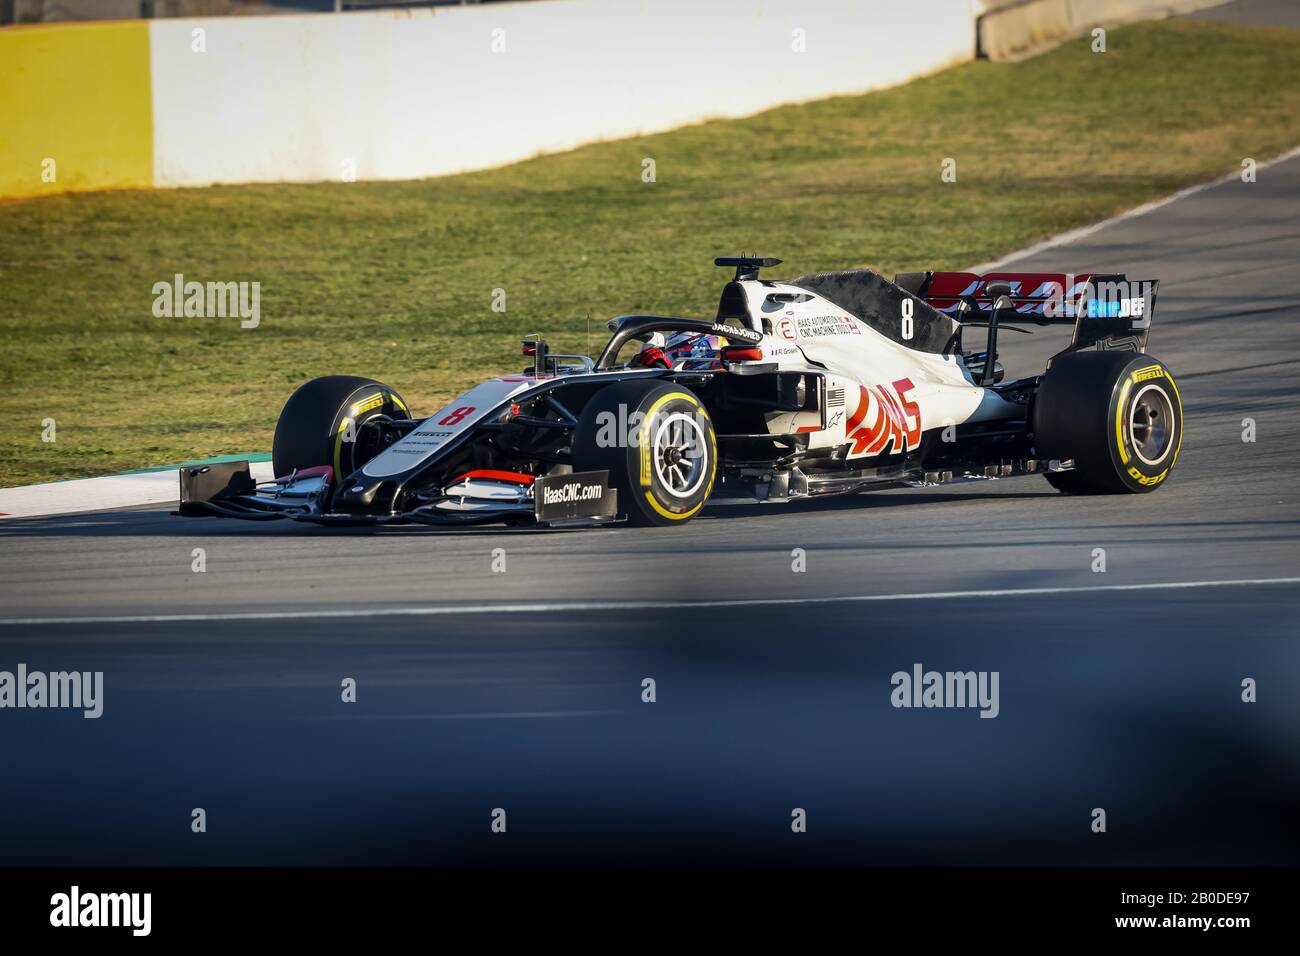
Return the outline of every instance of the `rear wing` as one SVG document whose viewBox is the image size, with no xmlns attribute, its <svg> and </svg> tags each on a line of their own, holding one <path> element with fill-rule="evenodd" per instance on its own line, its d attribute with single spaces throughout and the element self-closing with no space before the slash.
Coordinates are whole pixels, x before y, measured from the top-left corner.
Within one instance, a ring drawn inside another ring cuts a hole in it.
<svg viewBox="0 0 1300 956">
<path fill-rule="evenodd" d="M 1131 280 L 1122 274 L 1089 274 L 990 272 L 983 275 L 965 272 L 926 272 L 899 274 L 894 283 L 920 297 L 936 309 L 968 324 L 991 322 L 993 298 L 987 291 L 992 282 L 1009 284 L 1013 309 L 1003 309 L 996 318 L 999 324 L 1074 325 L 1074 336 L 1067 352 L 1091 348 L 1145 351 L 1158 290 L 1158 280 Z"/>
</svg>

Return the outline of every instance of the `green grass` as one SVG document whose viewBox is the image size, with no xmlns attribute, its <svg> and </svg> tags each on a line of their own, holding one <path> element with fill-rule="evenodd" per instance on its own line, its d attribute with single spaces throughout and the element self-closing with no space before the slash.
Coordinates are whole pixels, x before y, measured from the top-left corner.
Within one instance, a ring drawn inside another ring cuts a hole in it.
<svg viewBox="0 0 1300 956">
<path fill-rule="evenodd" d="M 659 135 L 601 144 L 485 172 L 409 182 L 255 186 L 71 195 L 0 204 L 0 485 L 109 472 L 268 447 L 279 408 L 292 389 L 311 376 L 342 372 L 371 375 L 395 385 L 422 414 L 482 378 L 522 367 L 517 340 L 544 331 L 557 349 L 587 351 L 587 315 L 599 348 L 605 319 L 630 310 L 708 316 L 725 277 L 710 259 L 743 250 L 785 258 L 775 276 L 867 264 L 884 271 L 964 267 L 1238 168 L 1244 156 L 1264 161 L 1300 141 L 1300 33 L 1170 21 L 1111 31 L 1107 53 L 1092 54 L 1085 39 L 1023 63 L 971 63 L 893 90 L 775 109 L 742 121 L 717 121 Z M 262 326 L 243 331 L 235 319 L 155 319 L 151 286 L 178 271 L 195 280 L 260 280 Z M 940 182 L 942 158 L 957 159 L 957 183 Z M 41 442 L 41 420 L 56 419 L 58 442 Z M 658 182 L 641 182 L 642 158 L 655 158 Z M 508 312 L 490 310 L 495 288 L 506 289 Z"/>
</svg>

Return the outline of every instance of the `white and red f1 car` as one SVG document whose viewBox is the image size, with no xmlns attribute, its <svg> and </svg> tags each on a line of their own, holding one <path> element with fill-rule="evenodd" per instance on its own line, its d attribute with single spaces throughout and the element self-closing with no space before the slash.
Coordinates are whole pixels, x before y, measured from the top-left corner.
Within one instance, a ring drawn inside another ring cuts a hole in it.
<svg viewBox="0 0 1300 956">
<path fill-rule="evenodd" d="M 273 446 L 274 482 L 255 484 L 246 462 L 187 468 L 181 471 L 181 513 L 261 519 L 284 518 L 325 524 L 603 521 L 623 517 L 637 524 L 681 524 L 710 502 L 776 502 L 885 487 L 1041 474 L 1056 488 L 1069 493 L 1147 492 L 1165 483 L 1177 459 L 1184 424 L 1180 395 L 1167 367 L 1144 353 L 1158 284 L 1117 275 L 913 273 L 887 279 L 869 270 L 823 273 L 780 282 L 758 276 L 780 259 L 720 257 L 715 264 L 736 269 L 713 320 L 631 314 L 610 321 L 611 339 L 598 357 L 555 354 L 539 338 L 523 342 L 529 368 L 479 384 L 427 418 L 416 418 L 396 390 L 373 379 L 333 375 L 305 383 L 290 397 L 279 418 Z M 1062 323 L 1073 324 L 1073 340 L 1039 374 L 1006 382 L 997 349 L 998 331 Z M 982 341 L 968 348 L 972 328 Z"/>
</svg>

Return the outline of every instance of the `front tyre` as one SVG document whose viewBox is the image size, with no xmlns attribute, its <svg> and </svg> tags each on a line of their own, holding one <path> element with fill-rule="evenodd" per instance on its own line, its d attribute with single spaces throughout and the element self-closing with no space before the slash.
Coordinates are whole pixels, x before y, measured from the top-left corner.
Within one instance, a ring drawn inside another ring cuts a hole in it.
<svg viewBox="0 0 1300 956">
<path fill-rule="evenodd" d="M 610 484 L 618 489 L 620 508 L 635 525 L 681 525 L 699 512 L 711 493 L 716 478 L 718 458 L 716 437 L 709 415 L 693 391 L 678 385 L 656 381 L 629 381 L 608 386 L 595 394 L 582 411 L 573 439 L 574 471 L 608 470 Z"/>
<path fill-rule="evenodd" d="M 371 379 L 353 376 L 327 376 L 312 380 L 299 387 L 287 401 L 279 417 L 273 440 L 273 471 L 278 478 L 297 470 L 329 464 L 333 468 L 336 481 L 341 481 L 381 450 L 370 441 L 375 432 L 363 426 L 383 416 L 395 419 L 409 419 L 410 413 L 405 401 L 391 388 Z"/>
<path fill-rule="evenodd" d="M 1113 351 L 1087 351 L 1067 354 L 1055 360 L 1043 378 L 1034 400 L 1033 421 L 1036 450 L 1041 459 L 1075 460 L 1075 471 L 1047 475 L 1048 482 L 1066 493 L 1146 493 L 1165 483 L 1176 462 L 1182 441 L 1184 418 L 1180 396 L 1172 375 L 1162 362 L 1147 355 Z"/>
</svg>

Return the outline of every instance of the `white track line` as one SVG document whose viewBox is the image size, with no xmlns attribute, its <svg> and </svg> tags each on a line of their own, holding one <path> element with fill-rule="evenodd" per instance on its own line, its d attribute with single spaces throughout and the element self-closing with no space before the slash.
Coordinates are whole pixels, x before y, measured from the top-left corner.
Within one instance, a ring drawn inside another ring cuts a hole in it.
<svg viewBox="0 0 1300 956">
<path fill-rule="evenodd" d="M 1172 203 L 1198 193 L 1232 181 L 1239 180 L 1242 171 L 1237 170 L 1207 182 L 1188 187 L 1164 198 L 1147 203 L 1100 222 L 1068 231 L 1002 257 L 994 261 L 970 267 L 967 271 L 978 274 L 999 270 L 1007 264 L 1065 244 L 1082 240 L 1110 225 L 1145 215 Z M 1256 172 L 1300 156 L 1300 146 L 1296 146 L 1281 155 L 1256 165 Z"/>
<path fill-rule="evenodd" d="M 408 721 L 514 719 L 533 719 L 556 718 L 561 719 L 606 716 L 619 713 L 613 710 L 574 710 L 569 711 L 499 712 L 476 713 L 472 712 L 446 713 L 388 714 L 366 714 L 346 716 L 340 715 L 318 716 L 302 718 L 311 721 L 353 721 L 357 720 L 384 721 Z"/>
<path fill-rule="evenodd" d="M 500 614 L 536 614 L 545 613 L 696 609 L 922 600 L 973 599 L 993 597 L 1025 597 L 1079 593 L 1114 592 L 1241 586 L 1300 584 L 1300 577 L 1171 582 L 1064 587 L 1000 589 L 818 597 L 776 598 L 747 600 L 523 603 L 495 605 L 427 606 L 385 608 L 108 616 L 96 617 L 24 618 L 0 619 L 0 626 L 135 624 L 318 619 L 335 619 Z"/>
</svg>

